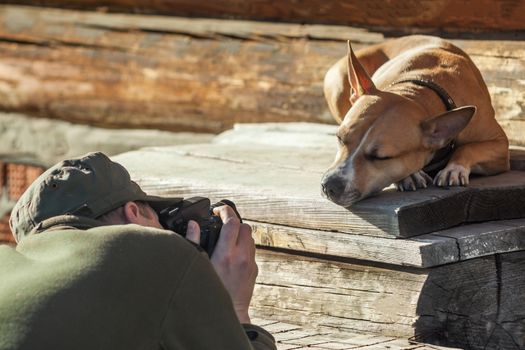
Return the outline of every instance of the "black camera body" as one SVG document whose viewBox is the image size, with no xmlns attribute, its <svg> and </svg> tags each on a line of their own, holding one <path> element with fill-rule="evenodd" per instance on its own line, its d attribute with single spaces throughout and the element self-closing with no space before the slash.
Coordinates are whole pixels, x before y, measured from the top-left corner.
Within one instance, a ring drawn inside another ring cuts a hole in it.
<svg viewBox="0 0 525 350">
<path fill-rule="evenodd" d="M 204 197 L 193 197 L 184 200 L 172 206 L 166 207 L 158 212 L 159 220 L 161 224 L 164 228 L 185 236 L 189 220 L 194 220 L 200 225 L 200 245 L 210 257 L 218 240 L 222 224 L 221 218 L 213 214 L 213 208 L 224 205 L 228 205 L 232 207 L 241 221 L 242 221 L 237 211 L 234 203 L 228 200 L 222 200 L 212 206 L 209 199 Z"/>
</svg>

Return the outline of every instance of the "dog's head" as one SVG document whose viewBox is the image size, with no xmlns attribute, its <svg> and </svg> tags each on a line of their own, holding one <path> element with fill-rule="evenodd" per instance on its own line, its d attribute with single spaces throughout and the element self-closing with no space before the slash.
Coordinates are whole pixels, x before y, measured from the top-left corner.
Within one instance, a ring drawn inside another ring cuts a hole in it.
<svg viewBox="0 0 525 350">
<path fill-rule="evenodd" d="M 352 106 L 341 123 L 337 132 L 339 146 L 335 161 L 322 178 L 322 190 L 327 197 L 337 204 L 347 207 L 364 198 L 379 192 L 384 188 L 422 169 L 431 159 L 435 151 L 447 145 L 468 123 L 475 112 L 475 107 L 470 106 L 459 108 L 431 118 L 421 105 L 400 95 L 377 89 L 349 46 L 349 79 L 352 90 L 350 99 Z"/>
</svg>

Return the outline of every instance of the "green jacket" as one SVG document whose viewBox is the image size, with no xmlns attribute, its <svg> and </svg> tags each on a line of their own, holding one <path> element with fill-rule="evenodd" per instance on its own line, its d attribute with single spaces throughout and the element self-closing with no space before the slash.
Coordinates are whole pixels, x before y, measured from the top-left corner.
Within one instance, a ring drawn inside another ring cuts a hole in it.
<svg viewBox="0 0 525 350">
<path fill-rule="evenodd" d="M 272 336 L 260 327 L 240 324 L 233 309 L 232 301 L 212 267 L 207 257 L 181 236 L 162 230 L 135 225 L 98 226 L 99 221 L 69 217 L 53 218 L 49 227 L 43 227 L 44 232 L 26 237 L 16 248 L 0 245 L 0 349 L 51 349 L 55 350 L 144 349 L 276 349 Z"/>
</svg>

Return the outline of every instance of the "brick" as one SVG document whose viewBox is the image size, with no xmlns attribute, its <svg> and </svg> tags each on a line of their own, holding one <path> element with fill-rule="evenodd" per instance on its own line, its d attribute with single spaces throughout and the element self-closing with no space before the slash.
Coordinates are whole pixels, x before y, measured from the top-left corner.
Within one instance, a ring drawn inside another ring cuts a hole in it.
<svg viewBox="0 0 525 350">
<path fill-rule="evenodd" d="M 2 196 L 4 192 L 4 188 L 6 185 L 6 166 L 4 161 L 0 160 L 0 197 Z"/>
<path fill-rule="evenodd" d="M 10 215 L 9 213 L 3 216 L 0 220 L 0 244 L 5 243 L 14 244 L 15 242 L 14 238 L 11 232 L 9 225 L 9 219 Z"/>
<path fill-rule="evenodd" d="M 7 172 L 6 180 L 8 191 L 8 195 L 10 200 L 17 200 L 24 192 L 27 188 L 44 170 L 42 167 L 33 165 L 13 163 L 8 163 L 6 166 L 6 174 Z"/>
<path fill-rule="evenodd" d="M 7 179 L 8 195 L 10 200 L 16 200 L 22 195 L 26 188 L 26 180 L 25 165 L 21 164 L 8 163 L 6 168 L 7 172 Z"/>
<path fill-rule="evenodd" d="M 44 172 L 44 168 L 37 166 L 32 165 L 28 165 L 27 167 L 26 165 L 26 188 L 31 185 L 33 181 L 34 181 Z"/>
</svg>

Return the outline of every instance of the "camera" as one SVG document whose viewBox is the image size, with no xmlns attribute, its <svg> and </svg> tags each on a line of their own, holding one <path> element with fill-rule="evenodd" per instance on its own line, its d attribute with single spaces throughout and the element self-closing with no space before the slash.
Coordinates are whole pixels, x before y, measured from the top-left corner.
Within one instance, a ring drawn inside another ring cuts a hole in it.
<svg viewBox="0 0 525 350">
<path fill-rule="evenodd" d="M 159 220 L 161 224 L 164 228 L 185 236 L 189 220 L 194 220 L 200 225 L 200 245 L 207 254 L 211 256 L 218 240 L 223 221 L 217 216 L 213 214 L 213 209 L 218 206 L 229 205 L 235 212 L 241 221 L 242 220 L 233 202 L 225 199 L 211 205 L 210 199 L 203 197 L 191 197 L 180 202 L 175 205 L 164 208 L 158 212 Z"/>
</svg>

